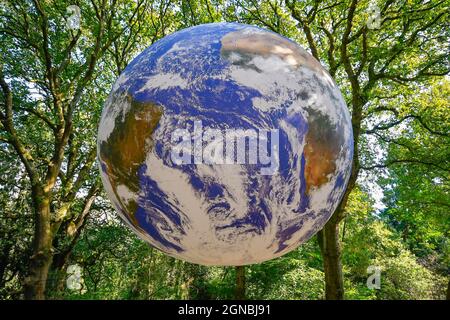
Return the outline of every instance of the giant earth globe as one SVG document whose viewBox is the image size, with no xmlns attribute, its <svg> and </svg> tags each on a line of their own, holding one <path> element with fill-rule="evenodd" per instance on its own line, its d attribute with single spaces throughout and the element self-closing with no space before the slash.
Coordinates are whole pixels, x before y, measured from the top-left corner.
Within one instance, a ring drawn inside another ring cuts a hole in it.
<svg viewBox="0 0 450 320">
<path fill-rule="evenodd" d="M 116 81 L 104 107 L 98 131 L 98 158 L 103 184 L 112 203 L 123 219 L 136 234 L 153 246 L 171 256 L 202 265 L 244 265 L 262 262 L 286 254 L 310 238 L 323 227 L 340 202 L 350 175 L 353 152 L 353 138 L 350 117 L 339 88 L 319 62 L 294 42 L 280 35 L 257 27 L 235 23 L 214 23 L 196 26 L 173 33 L 151 45 L 131 62 Z"/>
</svg>

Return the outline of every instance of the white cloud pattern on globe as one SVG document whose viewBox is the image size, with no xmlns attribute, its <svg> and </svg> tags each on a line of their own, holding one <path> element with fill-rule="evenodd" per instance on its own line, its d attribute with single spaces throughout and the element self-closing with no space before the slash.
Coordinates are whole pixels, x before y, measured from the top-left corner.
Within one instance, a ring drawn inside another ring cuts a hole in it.
<svg viewBox="0 0 450 320">
<path fill-rule="evenodd" d="M 266 261 L 288 253 L 312 237 L 327 222 L 342 198 L 350 175 L 353 152 L 353 138 L 350 117 L 339 89 L 325 69 L 306 51 L 290 40 L 275 33 L 251 26 L 234 23 L 216 23 L 197 26 L 179 31 L 163 38 L 146 49 L 127 66 L 114 85 L 103 111 L 98 132 L 98 156 L 103 184 L 110 199 L 122 218 L 142 239 L 171 256 L 202 265 L 244 265 Z M 192 161 L 181 163 L 174 160 L 173 151 L 178 142 L 179 156 Z M 226 139 L 229 132 L 235 133 L 236 148 Z M 259 142 L 252 145 L 248 134 L 254 132 Z M 207 129 L 220 135 L 208 141 Z M 178 138 L 183 141 L 174 141 L 174 132 L 182 133 Z M 252 158 L 252 151 L 257 150 L 256 157 Z M 239 152 L 243 158 L 238 162 Z"/>
</svg>

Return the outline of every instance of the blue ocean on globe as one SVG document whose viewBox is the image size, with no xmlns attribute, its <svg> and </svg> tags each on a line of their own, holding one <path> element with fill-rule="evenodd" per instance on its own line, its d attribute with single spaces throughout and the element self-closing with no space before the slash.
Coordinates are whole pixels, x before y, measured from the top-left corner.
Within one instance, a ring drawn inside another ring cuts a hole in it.
<svg viewBox="0 0 450 320">
<path fill-rule="evenodd" d="M 324 226 L 340 202 L 350 175 L 353 152 L 353 137 L 350 117 L 339 89 L 332 78 L 316 59 L 294 42 L 277 34 L 257 27 L 235 23 L 212 23 L 193 27 L 170 34 L 147 48 L 128 65 L 114 84 L 103 111 L 98 133 L 98 157 L 102 180 L 108 196 L 120 215 L 135 233 L 153 246 L 173 257 L 204 265 L 244 265 L 261 262 L 284 255 L 309 239 Z"/>
</svg>

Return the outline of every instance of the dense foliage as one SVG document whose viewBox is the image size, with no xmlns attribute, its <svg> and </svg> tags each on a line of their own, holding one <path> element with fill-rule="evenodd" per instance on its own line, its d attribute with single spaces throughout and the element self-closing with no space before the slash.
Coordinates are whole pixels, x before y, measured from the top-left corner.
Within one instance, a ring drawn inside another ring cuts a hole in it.
<svg viewBox="0 0 450 320">
<path fill-rule="evenodd" d="M 0 5 L 0 299 L 42 298 L 87 299 L 225 299 L 235 297 L 236 269 L 194 265 L 168 257 L 144 243 L 120 222 L 102 190 L 95 162 L 96 151 L 95 138 L 100 112 L 114 80 L 137 53 L 160 38 L 177 30 L 197 24 L 221 21 L 235 21 L 258 25 L 287 36 L 306 48 L 327 67 L 341 88 L 351 112 L 355 141 L 353 172 L 347 193 L 334 216 L 320 234 L 286 256 L 246 268 L 246 297 L 250 299 L 443 299 L 448 295 L 450 264 L 450 213 L 449 179 L 450 140 L 448 26 L 449 10 L 447 1 L 392 0 L 365 1 L 200 0 L 5 0 Z M 81 29 L 69 29 L 67 7 L 74 3 L 81 9 Z M 381 288 L 371 290 L 367 285 L 369 266 L 381 269 Z M 81 266 L 82 286 L 69 289 L 70 266 Z M 368 7 L 378 6 L 380 17 L 379 25 L 368 25 Z"/>
</svg>

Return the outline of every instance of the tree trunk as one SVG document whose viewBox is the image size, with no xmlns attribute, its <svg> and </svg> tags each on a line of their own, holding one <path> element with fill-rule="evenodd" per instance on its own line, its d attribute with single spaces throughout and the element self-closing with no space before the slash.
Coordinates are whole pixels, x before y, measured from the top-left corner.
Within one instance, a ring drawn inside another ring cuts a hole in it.
<svg viewBox="0 0 450 320">
<path fill-rule="evenodd" d="M 39 190 L 33 190 L 35 195 L 34 200 L 36 215 L 36 222 L 34 230 L 33 249 L 33 255 L 30 259 L 29 274 L 24 285 L 26 299 L 41 300 L 45 300 L 45 291 L 48 274 L 52 261 L 52 240 L 50 214 L 50 197 Z"/>
<path fill-rule="evenodd" d="M 245 266 L 237 266 L 235 267 L 236 271 L 236 284 L 235 295 L 235 299 L 240 300 L 244 300 L 246 299 L 245 294 Z"/>
<path fill-rule="evenodd" d="M 341 249 L 339 241 L 339 224 L 334 219 L 330 219 L 323 229 L 318 234 L 318 240 L 322 255 L 325 277 L 325 298 L 328 300 L 340 300 L 344 299 L 344 290 L 341 257 Z"/>
<path fill-rule="evenodd" d="M 48 279 L 47 283 L 46 294 L 47 298 L 54 298 L 58 299 L 62 298 L 62 294 L 64 291 L 67 276 L 66 272 L 67 266 L 67 262 L 71 253 L 68 249 L 62 252 L 53 256 L 52 263 L 49 272 L 50 276 L 51 274 L 51 279 Z M 53 295 L 50 297 L 50 292 Z"/>
</svg>

